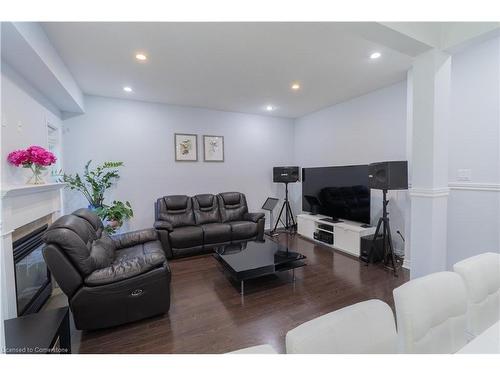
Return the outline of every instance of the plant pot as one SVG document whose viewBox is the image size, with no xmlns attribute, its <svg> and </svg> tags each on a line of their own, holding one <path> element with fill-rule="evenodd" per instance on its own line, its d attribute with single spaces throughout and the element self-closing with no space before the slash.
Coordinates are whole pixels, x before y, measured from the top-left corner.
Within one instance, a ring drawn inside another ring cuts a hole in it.
<svg viewBox="0 0 500 375">
<path fill-rule="evenodd" d="M 109 226 L 115 229 L 116 229 L 121 226 L 119 221 L 115 220 L 109 220 L 108 223 Z"/>
</svg>

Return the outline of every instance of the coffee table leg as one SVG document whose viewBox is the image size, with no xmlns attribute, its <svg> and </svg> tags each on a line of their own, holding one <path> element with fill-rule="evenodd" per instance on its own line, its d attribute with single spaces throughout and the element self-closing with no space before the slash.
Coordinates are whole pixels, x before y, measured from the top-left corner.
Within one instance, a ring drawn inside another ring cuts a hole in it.
<svg viewBox="0 0 500 375">
<path fill-rule="evenodd" d="M 244 282 L 245 281 L 241 280 L 240 285 L 240 294 L 243 295 L 244 295 Z"/>
</svg>

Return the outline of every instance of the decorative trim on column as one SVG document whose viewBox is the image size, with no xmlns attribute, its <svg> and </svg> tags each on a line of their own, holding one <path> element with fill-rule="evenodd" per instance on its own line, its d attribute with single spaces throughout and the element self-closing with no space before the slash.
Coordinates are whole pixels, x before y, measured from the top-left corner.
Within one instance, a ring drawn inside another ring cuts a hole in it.
<svg viewBox="0 0 500 375">
<path fill-rule="evenodd" d="M 464 182 L 449 182 L 449 188 L 452 190 L 458 190 L 481 191 L 487 191 L 500 192 L 500 184 L 498 183 L 484 183 Z"/>
<path fill-rule="evenodd" d="M 424 197 L 429 198 L 444 197 L 448 196 L 450 192 L 450 188 L 412 188 L 408 190 L 411 197 Z"/>
</svg>

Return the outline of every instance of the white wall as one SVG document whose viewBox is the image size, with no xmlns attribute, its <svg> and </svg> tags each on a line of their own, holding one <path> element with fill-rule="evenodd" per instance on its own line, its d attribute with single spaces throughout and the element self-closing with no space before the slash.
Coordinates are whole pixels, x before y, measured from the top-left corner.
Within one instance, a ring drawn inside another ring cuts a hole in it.
<svg viewBox="0 0 500 375">
<path fill-rule="evenodd" d="M 19 168 L 10 165 L 7 161 L 7 155 L 12 151 L 34 145 L 48 148 L 48 140 L 47 121 L 59 129 L 62 125 L 60 111 L 2 60 L 1 69 L 1 88 L 2 94 L 1 103 L 2 107 L 1 116 L 1 152 L 2 186 L 25 184 L 31 173 L 29 169 Z"/>
<path fill-rule="evenodd" d="M 173 194 L 217 193 L 227 191 L 239 191 L 246 194 L 250 210 L 258 212 L 267 196 L 283 197 L 282 186 L 272 183 L 272 166 L 291 164 L 293 149 L 293 121 L 288 119 L 244 114 L 126 100 L 90 96 L 85 98 L 86 114 L 64 120 L 64 133 L 66 173 L 81 172 L 86 161 L 91 159 L 98 163 L 108 160 L 117 160 L 125 162 L 118 185 L 110 192 L 109 199 L 127 200 L 131 202 L 135 214 L 127 229 L 137 229 L 152 226 L 154 219 L 154 203 L 158 197 Z M 174 162 L 174 136 L 175 132 L 198 134 L 198 162 Z M 203 162 L 202 134 L 224 136 L 225 148 L 225 163 L 211 163 Z M 67 192 L 66 212 L 87 205 L 80 195 L 74 192 Z"/>
<path fill-rule="evenodd" d="M 295 124 L 295 151 L 294 155 L 295 163 L 302 167 L 314 167 L 361 164 L 368 164 L 372 162 L 390 160 L 406 160 L 406 83 L 402 82 L 395 85 L 381 89 L 351 100 L 296 119 Z M 396 230 L 400 230 L 404 234 L 404 215 L 406 204 L 406 191 L 389 192 L 389 210 L 392 230 L 394 235 L 395 248 L 399 251 L 403 250 L 404 246 L 400 238 L 396 234 Z M 372 190 L 372 205 L 371 209 L 372 223 L 373 225 L 381 215 L 382 195 L 380 191 Z M 292 187 L 294 204 L 295 208 L 301 210 L 301 187 L 298 183 Z"/>
<path fill-rule="evenodd" d="M 452 56 L 451 105 L 451 119 L 449 139 L 449 178 L 451 189 L 448 205 L 448 268 L 460 260 L 485 251 L 500 252 L 499 230 L 500 226 L 500 105 L 500 38 L 496 38 L 471 47 Z M 471 169 L 471 181 L 458 181 L 458 169 Z"/>
</svg>

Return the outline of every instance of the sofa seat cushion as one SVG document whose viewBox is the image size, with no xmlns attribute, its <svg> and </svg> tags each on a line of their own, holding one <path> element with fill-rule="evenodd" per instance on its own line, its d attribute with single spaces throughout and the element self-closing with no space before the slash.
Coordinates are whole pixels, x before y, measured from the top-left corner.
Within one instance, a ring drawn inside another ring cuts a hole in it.
<svg viewBox="0 0 500 375">
<path fill-rule="evenodd" d="M 231 227 L 231 236 L 232 240 L 248 239 L 257 235 L 258 227 L 256 223 L 249 221 L 233 221 L 228 223 Z"/>
<path fill-rule="evenodd" d="M 122 249 L 115 252 L 115 257 L 110 266 L 95 270 L 85 278 L 85 284 L 91 286 L 97 286 L 112 283 L 130 278 L 147 272 L 154 268 L 162 265 L 165 261 L 165 256 L 160 241 L 151 241 L 143 244 L 139 244 L 132 247 Z"/>
<path fill-rule="evenodd" d="M 210 223 L 201 225 L 204 235 L 204 244 L 213 244 L 227 242 L 231 241 L 231 227 L 229 224 L 217 223 Z"/>
<path fill-rule="evenodd" d="M 199 226 L 185 226 L 181 227 L 177 227 L 169 234 L 172 247 L 175 248 L 185 248 L 199 246 L 203 245 L 203 229 Z"/>
</svg>

